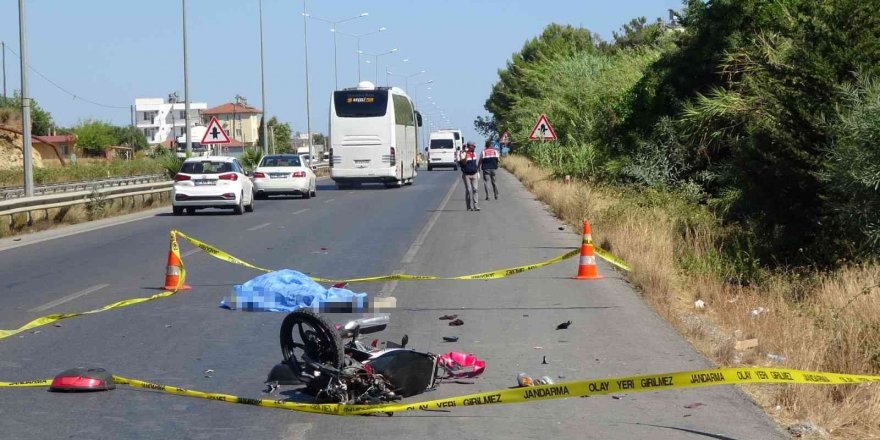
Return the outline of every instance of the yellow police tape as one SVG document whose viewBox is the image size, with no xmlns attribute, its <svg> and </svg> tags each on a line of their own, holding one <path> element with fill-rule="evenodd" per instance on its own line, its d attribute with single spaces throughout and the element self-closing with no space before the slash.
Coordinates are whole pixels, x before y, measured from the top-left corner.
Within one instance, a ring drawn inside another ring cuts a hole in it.
<svg viewBox="0 0 880 440">
<path fill-rule="evenodd" d="M 67 313 L 46 315 L 35 319 L 16 329 L 4 330 L 0 330 L 0 340 L 34 328 L 44 326 L 62 320 L 84 315 L 93 314 L 155 300 L 168 297 L 174 295 L 183 284 L 186 276 L 186 271 L 183 266 L 183 262 L 180 256 L 179 247 L 173 230 L 170 235 L 170 246 L 171 252 L 175 254 L 181 263 L 180 274 L 177 285 L 174 290 L 160 292 L 149 297 L 133 298 L 115 302 L 104 306 L 100 308 L 82 312 Z"/>
<path fill-rule="evenodd" d="M 371 405 L 311 404 L 278 400 L 245 398 L 227 394 L 211 393 L 164 385 L 114 375 L 114 383 L 172 394 L 225 402 L 332 415 L 360 415 L 421 410 L 448 410 L 458 407 L 516 403 L 623 393 L 629 393 L 750 383 L 767 384 L 794 384 L 841 385 L 880 382 L 880 376 L 828 373 L 779 368 L 748 367 L 712 369 L 575 381 L 530 387 L 510 388 L 420 402 Z M 0 387 L 47 386 L 52 381 L 44 379 L 24 382 L 0 382 Z"/>
<path fill-rule="evenodd" d="M 173 229 L 170 233 L 170 250 L 181 264 L 178 284 L 175 289 L 158 293 L 149 297 L 135 298 L 119 301 L 91 311 L 48 315 L 37 318 L 16 329 L 0 330 L 0 340 L 34 328 L 54 323 L 58 321 L 84 315 L 98 313 L 110 310 L 168 297 L 174 295 L 184 283 L 186 278 L 186 270 L 180 252 L 177 237 L 181 237 L 215 258 L 234 264 L 265 272 L 271 272 L 272 270 L 257 266 L 240 259 L 216 247 L 203 242 Z M 473 274 L 450 277 L 444 277 L 425 275 L 398 274 L 338 280 L 317 277 L 313 277 L 314 281 L 330 283 L 344 283 L 398 280 L 481 280 L 498 279 L 555 264 L 579 254 L 579 250 L 575 249 L 564 254 L 539 263 Z M 611 254 L 596 247 L 596 254 L 623 269 L 629 270 L 628 266 Z"/>
<path fill-rule="evenodd" d="M 397 280 L 479 280 L 498 279 L 555 264 L 579 254 L 579 249 L 574 249 L 564 254 L 538 263 L 522 266 L 514 267 L 473 274 L 450 277 L 444 277 L 429 275 L 396 274 L 337 280 L 318 277 L 312 277 L 314 281 L 330 283 L 343 283 L 366 282 Z M 271 272 L 272 270 L 257 266 L 240 259 L 218 248 L 191 237 L 179 231 L 171 231 L 201 249 L 211 256 L 220 260 L 265 272 Z"/>
</svg>

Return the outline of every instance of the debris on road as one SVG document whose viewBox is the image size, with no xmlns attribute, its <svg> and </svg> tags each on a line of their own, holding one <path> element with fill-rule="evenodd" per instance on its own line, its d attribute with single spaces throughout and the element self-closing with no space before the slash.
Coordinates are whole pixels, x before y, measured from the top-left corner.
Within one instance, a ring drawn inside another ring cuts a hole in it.
<svg viewBox="0 0 880 440">
<path fill-rule="evenodd" d="M 459 339 L 459 337 L 455 336 L 444 336 L 441 338 L 445 341 L 443 342 L 457 342 Z"/>
<path fill-rule="evenodd" d="M 705 406 L 705 404 L 700 402 L 696 402 L 690 404 L 684 405 L 684 408 L 689 409 L 694 409 L 703 406 Z"/>
<path fill-rule="evenodd" d="M 456 319 L 454 320 L 449 322 L 448 326 L 459 326 L 463 325 L 463 321 L 460 319 Z"/>
<path fill-rule="evenodd" d="M 611 395 L 612 399 L 617 400 L 621 400 L 625 397 L 622 395 Z"/>
<path fill-rule="evenodd" d="M 542 376 L 538 381 L 537 379 L 536 384 L 541 385 L 549 385 L 554 384 L 554 381 L 548 376 Z"/>
<path fill-rule="evenodd" d="M 544 356 L 543 357 L 542 364 L 547 365 L 545 364 L 549 364 L 546 359 L 546 355 Z"/>
<path fill-rule="evenodd" d="M 209 378 L 211 378 L 213 373 L 216 372 L 212 369 L 208 369 L 203 372 L 204 373 L 204 377 Z"/>
<path fill-rule="evenodd" d="M 758 317 L 767 311 L 768 310 L 763 307 L 758 307 L 758 308 L 751 310 L 750 313 L 751 318 L 754 318 Z"/>
<path fill-rule="evenodd" d="M 534 346 L 533 349 L 538 350 L 540 350 L 544 348 L 540 346 L 539 346 Z"/>
<path fill-rule="evenodd" d="M 171 324 L 167 324 L 166 323 L 165 328 L 171 328 L 172 326 Z"/>
<path fill-rule="evenodd" d="M 527 387 L 534 386 L 534 382 L 532 378 L 524 372 L 520 372 L 517 377 L 517 382 L 520 387 Z"/>
<path fill-rule="evenodd" d="M 459 316 L 456 314 L 452 315 L 444 315 L 439 318 L 441 320 L 454 320 Z"/>
<path fill-rule="evenodd" d="M 568 329 L 572 322 L 570 320 L 559 324 L 556 328 L 557 330 L 561 330 Z"/>
<path fill-rule="evenodd" d="M 54 327 L 58 327 L 59 328 L 64 326 L 61 324 L 56 323 L 55 325 L 54 323 Z"/>
</svg>

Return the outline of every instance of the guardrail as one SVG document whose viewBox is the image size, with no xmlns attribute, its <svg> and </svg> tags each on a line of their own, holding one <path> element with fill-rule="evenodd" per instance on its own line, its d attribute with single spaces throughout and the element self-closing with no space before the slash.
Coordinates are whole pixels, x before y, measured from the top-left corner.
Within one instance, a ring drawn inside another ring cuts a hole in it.
<svg viewBox="0 0 880 440">
<path fill-rule="evenodd" d="M 6 200 L 0 200 L 0 216 L 12 215 L 24 212 L 53 209 L 87 203 L 91 197 L 97 195 L 106 199 L 113 199 L 121 197 L 144 195 L 170 191 L 174 181 L 163 181 L 99 188 L 30 197 L 25 197 Z"/>
<path fill-rule="evenodd" d="M 63 183 L 41 185 L 36 187 L 34 193 L 35 196 L 42 196 L 50 194 L 55 194 L 106 188 L 111 187 L 120 187 L 166 180 L 166 177 L 162 174 L 149 175 L 114 178 L 86 181 L 67 182 Z M 5 200 L 24 198 L 24 187 L 4 187 L 0 189 L 0 201 Z"/>
</svg>

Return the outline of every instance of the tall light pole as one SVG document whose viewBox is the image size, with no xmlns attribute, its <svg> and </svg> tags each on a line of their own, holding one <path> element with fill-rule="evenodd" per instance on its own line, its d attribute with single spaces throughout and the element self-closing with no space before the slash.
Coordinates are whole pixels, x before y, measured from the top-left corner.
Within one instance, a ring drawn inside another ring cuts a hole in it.
<svg viewBox="0 0 880 440">
<path fill-rule="evenodd" d="M 361 61 L 360 54 L 361 56 L 360 42 L 361 38 L 371 35 L 386 31 L 388 27 L 381 27 L 376 30 L 371 32 L 356 34 L 352 34 L 339 31 L 336 31 L 337 33 L 355 38 L 357 45 L 357 55 L 358 77 L 358 83 L 361 82 Z"/>
<path fill-rule="evenodd" d="M 191 125 L 190 104 L 190 100 L 188 82 L 188 49 L 186 25 L 187 24 L 186 15 L 186 0 L 182 0 L 183 43 L 183 56 L 184 60 L 183 64 L 184 70 L 184 82 L 185 116 L 186 156 L 188 157 L 192 155 Z"/>
<path fill-rule="evenodd" d="M 3 98 L 5 99 L 7 98 L 6 75 L 6 57 L 5 42 L 0 42 L 0 45 L 2 45 L 2 48 L 0 48 L 0 52 L 2 52 L 2 59 L 3 91 Z"/>
<path fill-rule="evenodd" d="M 303 13 L 302 13 L 304 24 L 304 44 L 305 48 L 304 52 L 305 56 L 305 69 L 306 91 L 306 106 L 307 110 L 306 114 L 307 120 L 307 134 L 309 150 L 309 160 L 308 164 L 311 169 L 312 162 L 313 149 L 310 120 L 310 94 L 309 71 L 308 62 L 307 23 L 308 15 L 306 11 L 306 0 L 303 0 Z"/>
<path fill-rule="evenodd" d="M 337 65 L 338 61 L 337 52 L 337 40 L 336 36 L 337 32 L 337 25 L 349 21 L 368 16 L 369 12 L 364 12 L 359 15 L 335 21 L 314 16 L 305 12 L 304 13 L 305 17 L 331 24 L 332 26 L 331 32 L 333 32 L 334 54 L 334 65 L 335 87 L 338 91 L 338 70 Z"/>
<path fill-rule="evenodd" d="M 25 9 L 24 0 L 19 0 L 20 53 L 21 79 L 22 129 L 23 143 L 23 164 L 24 168 L 23 172 L 25 193 L 26 198 L 34 196 L 34 186 L 32 164 L 32 141 L 31 137 L 30 102 L 28 87 L 27 68 L 28 64 L 27 57 L 27 44 L 25 20 Z"/>
<path fill-rule="evenodd" d="M 262 9 L 263 1 L 259 0 L 259 12 L 260 34 L 260 65 L 261 83 L 262 105 L 261 130 L 262 134 L 262 146 L 263 154 L 265 155 L 269 154 L 268 145 L 266 121 L 268 114 L 266 106 L 266 97 L 264 73 L 263 27 L 263 14 Z"/>
<path fill-rule="evenodd" d="M 359 53 L 369 56 L 374 57 L 375 69 L 375 81 L 378 85 L 378 61 L 381 56 L 389 55 L 395 53 L 399 49 L 395 48 L 391 50 L 383 53 L 375 54 L 368 53 L 363 51 L 359 51 Z M 369 60 L 366 61 L 369 62 Z"/>
</svg>

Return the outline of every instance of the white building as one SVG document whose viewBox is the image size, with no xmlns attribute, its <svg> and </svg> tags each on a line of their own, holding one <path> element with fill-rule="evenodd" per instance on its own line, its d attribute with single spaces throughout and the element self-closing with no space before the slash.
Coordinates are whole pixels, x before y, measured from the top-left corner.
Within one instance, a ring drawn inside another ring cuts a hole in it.
<svg viewBox="0 0 880 440">
<path fill-rule="evenodd" d="M 168 103 L 162 98 L 142 98 L 135 100 L 135 109 L 136 125 L 144 134 L 149 144 L 163 144 L 185 135 L 185 102 Z M 202 111 L 207 110 L 207 103 L 190 102 L 190 120 L 192 127 L 200 124 Z"/>
</svg>

